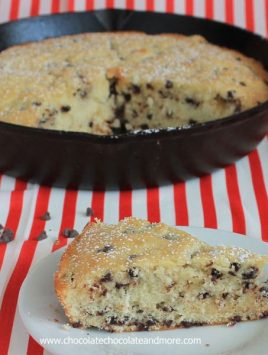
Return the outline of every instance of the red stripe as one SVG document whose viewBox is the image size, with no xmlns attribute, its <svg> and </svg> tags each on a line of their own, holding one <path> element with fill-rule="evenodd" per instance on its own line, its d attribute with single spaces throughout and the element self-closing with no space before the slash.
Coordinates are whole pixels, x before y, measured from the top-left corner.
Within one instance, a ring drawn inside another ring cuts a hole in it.
<svg viewBox="0 0 268 355">
<path fill-rule="evenodd" d="M 265 13 L 266 27 L 266 35 L 268 38 L 268 0 L 265 0 Z"/>
<path fill-rule="evenodd" d="M 66 228 L 73 228 L 75 220 L 76 208 L 77 198 L 78 192 L 75 190 L 66 190 L 64 200 L 62 216 L 61 224 L 58 238 L 57 243 L 54 244 L 52 250 L 53 251 L 57 250 L 67 244 L 67 238 L 62 235 L 63 230 Z"/>
<path fill-rule="evenodd" d="M 106 8 L 111 9 L 115 8 L 114 7 L 114 0 L 106 0 Z"/>
<path fill-rule="evenodd" d="M 176 225 L 189 225 L 188 211 L 187 207 L 186 188 L 186 184 L 184 182 L 180 183 L 174 184 L 174 201 L 175 215 Z"/>
<path fill-rule="evenodd" d="M 87 0 L 86 3 L 86 9 L 89 10 L 93 10 L 94 8 L 94 0 Z"/>
<path fill-rule="evenodd" d="M 68 0 L 68 11 L 73 12 L 75 9 L 75 0 Z"/>
<path fill-rule="evenodd" d="M 60 0 L 53 0 L 51 4 L 51 13 L 59 13 L 60 11 Z"/>
<path fill-rule="evenodd" d="M 225 0 L 225 14 L 226 22 L 230 24 L 233 24 L 234 22 L 234 4 L 233 0 Z"/>
<path fill-rule="evenodd" d="M 120 191 L 119 202 L 119 220 L 120 220 L 126 217 L 132 216 L 132 191 Z"/>
<path fill-rule="evenodd" d="M 168 0 L 170 1 L 166 1 L 166 12 L 173 13 L 174 13 L 175 6 L 174 5 L 174 0 Z"/>
<path fill-rule="evenodd" d="M 246 234 L 246 231 L 245 218 L 242 205 L 239 188 L 238 183 L 237 173 L 235 165 L 232 165 L 225 168 L 226 182 L 227 190 L 230 206 L 232 218 L 233 227 L 233 231 L 238 233 L 245 234 Z"/>
<path fill-rule="evenodd" d="M 42 355 L 44 351 L 44 348 L 37 343 L 31 336 L 29 336 L 28 347 L 27 351 L 27 355 Z"/>
<path fill-rule="evenodd" d="M 8 352 L 14 319 L 16 310 L 18 295 L 21 285 L 28 272 L 32 262 L 36 248 L 37 242 L 32 241 L 36 238 L 36 233 L 40 233 L 44 228 L 45 222 L 38 218 L 43 212 L 45 205 L 47 211 L 48 202 L 50 193 L 50 189 L 45 187 L 40 187 L 39 190 L 36 203 L 36 207 L 31 231 L 29 237 L 30 240 L 25 241 L 22 246 L 16 265 L 8 282 L 3 298 L 2 307 L 0 311 L 1 340 L 0 347 L 0 354 L 7 354 Z"/>
<path fill-rule="evenodd" d="M 160 220 L 160 213 L 159 194 L 159 188 L 157 187 L 148 189 L 147 190 L 147 208 L 148 220 L 151 222 L 159 222 Z"/>
<path fill-rule="evenodd" d="M 253 186 L 257 203 L 258 210 L 261 224 L 261 228 L 262 238 L 264 241 L 268 242 L 268 198 L 263 174 L 260 159 L 257 150 L 254 150 L 249 156 L 249 160 Z"/>
<path fill-rule="evenodd" d="M 215 205 L 213 195 L 212 182 L 211 175 L 210 175 L 200 178 L 200 188 L 202 204 L 203 208 L 204 218 L 204 227 L 213 228 L 217 228 L 217 221 Z"/>
<path fill-rule="evenodd" d="M 149 11 L 154 11 L 154 6 L 155 8 L 154 4 L 154 0 L 146 0 L 146 10 Z"/>
<path fill-rule="evenodd" d="M 95 218 L 97 218 L 101 220 L 103 220 L 104 216 L 104 206 L 105 192 L 103 191 L 94 191 L 92 195 L 92 199 L 91 206 L 94 213 L 93 217 L 92 215 L 91 217 L 91 221 L 94 221 Z"/>
<path fill-rule="evenodd" d="M 136 7 L 135 6 L 134 0 L 126 0 L 126 8 L 130 10 L 132 10 Z"/>
<path fill-rule="evenodd" d="M 11 6 L 10 10 L 9 17 L 10 20 L 14 20 L 18 19 L 19 10 L 20 0 L 11 0 Z"/>
<path fill-rule="evenodd" d="M 40 0 L 32 0 L 31 5 L 30 17 L 31 16 L 37 16 L 39 15 L 40 7 Z"/>
<path fill-rule="evenodd" d="M 213 19 L 214 17 L 214 0 L 206 0 L 206 18 Z"/>
<path fill-rule="evenodd" d="M 185 11 L 187 15 L 193 15 L 194 11 L 194 4 L 193 0 L 185 0 Z"/>
<path fill-rule="evenodd" d="M 245 4 L 246 20 L 246 26 L 248 30 L 253 31 L 254 31 L 255 27 L 254 14 L 254 9 L 253 0 L 245 0 Z"/>
<path fill-rule="evenodd" d="M 21 215 L 22 211 L 23 203 L 24 192 L 27 186 L 27 183 L 23 181 L 17 180 L 16 181 L 14 191 L 11 192 L 10 203 L 10 205 L 5 227 L 11 229 L 14 233 L 14 234 L 16 238 L 16 234 Z M 7 246 L 6 244 L 1 244 L 0 247 L 0 270 L 1 270 Z"/>
</svg>

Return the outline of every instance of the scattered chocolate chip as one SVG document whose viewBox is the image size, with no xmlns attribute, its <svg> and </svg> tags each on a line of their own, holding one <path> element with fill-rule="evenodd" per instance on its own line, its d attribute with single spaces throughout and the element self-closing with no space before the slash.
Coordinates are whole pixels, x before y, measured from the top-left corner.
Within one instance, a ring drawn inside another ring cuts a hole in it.
<svg viewBox="0 0 268 355">
<path fill-rule="evenodd" d="M 64 113 L 69 112 L 71 109 L 72 108 L 68 105 L 63 105 L 65 106 L 61 106 L 61 112 Z"/>
<path fill-rule="evenodd" d="M 139 275 L 139 270 L 137 268 L 133 267 L 134 268 L 130 268 L 128 271 L 128 273 L 129 277 L 134 278 L 138 277 Z"/>
<path fill-rule="evenodd" d="M 196 109 L 200 104 L 200 102 L 194 99 L 187 97 L 185 98 L 185 102 L 195 107 Z"/>
<path fill-rule="evenodd" d="M 106 282 L 111 282 L 113 280 L 112 277 L 111 273 L 109 272 L 105 274 L 100 280 L 100 282 L 103 282 L 101 283 Z"/>
<path fill-rule="evenodd" d="M 223 276 L 223 274 L 218 270 L 214 268 L 212 268 L 211 271 L 211 276 L 212 276 L 211 280 L 214 281 L 215 281 Z"/>
<path fill-rule="evenodd" d="M 222 294 L 222 298 L 225 299 L 228 297 L 229 293 L 227 292 L 226 292 Z"/>
<path fill-rule="evenodd" d="M 87 207 L 86 212 L 86 216 L 89 217 L 94 215 L 93 209 L 91 207 Z"/>
<path fill-rule="evenodd" d="M 208 292 L 203 292 L 205 293 L 199 293 L 197 297 L 198 299 L 202 300 L 207 298 L 211 296 Z"/>
<path fill-rule="evenodd" d="M 46 231 L 42 231 L 37 237 L 36 239 L 39 241 L 46 239 L 47 239 L 48 236 L 47 235 Z"/>
<path fill-rule="evenodd" d="M 260 291 L 261 295 L 264 297 L 268 297 L 268 287 L 261 287 L 259 291 Z"/>
<path fill-rule="evenodd" d="M 114 250 L 114 247 L 110 245 L 108 245 L 104 246 L 104 247 L 97 250 L 98 253 L 101 252 L 107 253 Z"/>
<path fill-rule="evenodd" d="M 140 127 L 142 129 L 149 129 L 149 126 L 146 124 L 141 124 Z"/>
<path fill-rule="evenodd" d="M 41 220 L 46 221 L 51 220 L 51 217 L 49 212 L 48 211 L 46 212 L 42 215 L 40 217 Z"/>
<path fill-rule="evenodd" d="M 169 89 L 173 87 L 173 82 L 169 80 L 167 80 L 165 84 L 165 88 Z"/>
<path fill-rule="evenodd" d="M 247 86 L 245 82 L 241 81 L 239 84 L 242 86 Z"/>
<path fill-rule="evenodd" d="M 63 233 L 62 233 L 64 237 L 69 238 L 74 238 L 80 234 L 74 229 L 65 228 L 63 231 Z"/>
<path fill-rule="evenodd" d="M 132 84 L 131 87 L 132 92 L 135 94 L 139 94 L 141 91 L 141 90 L 140 86 L 136 85 L 137 84 Z"/>
<path fill-rule="evenodd" d="M 14 233 L 11 229 L 7 228 L 6 229 L 2 229 L 1 232 L 0 240 L 0 244 L 6 244 L 10 242 L 14 239 Z"/>
<path fill-rule="evenodd" d="M 240 264 L 236 262 L 232 262 L 230 265 L 230 269 L 233 271 L 238 272 L 241 267 L 241 265 Z"/>
<path fill-rule="evenodd" d="M 242 273 L 242 278 L 245 279 L 252 279 L 256 278 L 258 273 L 259 269 L 253 266 L 252 266 L 250 267 L 246 270 L 246 271 Z"/>
<path fill-rule="evenodd" d="M 191 322 L 187 321 L 183 321 L 179 324 L 181 325 L 185 328 L 189 328 L 193 326 L 203 326 L 203 323 L 199 322 Z"/>
<path fill-rule="evenodd" d="M 153 114 L 149 113 L 150 114 L 146 114 L 148 115 L 146 116 L 148 120 L 151 120 L 153 118 Z"/>
</svg>

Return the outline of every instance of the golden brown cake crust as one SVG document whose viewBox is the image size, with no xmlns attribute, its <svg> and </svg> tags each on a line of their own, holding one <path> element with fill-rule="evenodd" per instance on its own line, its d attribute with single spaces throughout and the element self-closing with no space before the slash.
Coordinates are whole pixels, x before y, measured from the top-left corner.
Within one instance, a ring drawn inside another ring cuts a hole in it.
<svg viewBox="0 0 268 355">
<path fill-rule="evenodd" d="M 82 233 L 68 247 L 61 259 L 58 270 L 55 275 L 55 289 L 58 297 L 71 324 L 85 328 L 93 326 L 112 331 L 157 330 L 208 324 L 210 325 L 262 318 L 268 316 L 268 285 L 259 281 L 262 270 L 268 260 L 267 256 L 257 255 L 240 248 L 212 247 L 184 232 L 161 223 L 152 225 L 147 221 L 134 218 L 128 218 L 115 225 L 108 225 L 99 222 L 88 224 Z"/>
<path fill-rule="evenodd" d="M 95 33 L 61 37 L 12 47 L 0 53 L 0 75 L 1 85 L 0 120 L 28 126 L 69 131 L 80 131 L 98 134 L 110 134 L 118 129 L 129 130 L 145 128 L 155 128 L 181 126 L 194 122 L 201 122 L 227 116 L 254 107 L 268 99 L 268 75 L 260 63 L 237 52 L 210 44 L 200 36 L 186 36 L 170 34 L 160 35 L 149 35 L 133 32 L 120 32 L 118 33 Z"/>
</svg>

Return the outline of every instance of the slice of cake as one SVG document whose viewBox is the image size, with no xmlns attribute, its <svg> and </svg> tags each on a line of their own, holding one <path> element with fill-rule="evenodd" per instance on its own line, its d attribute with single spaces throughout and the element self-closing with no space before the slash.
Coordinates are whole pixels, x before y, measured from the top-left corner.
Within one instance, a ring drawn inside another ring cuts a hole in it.
<svg viewBox="0 0 268 355">
<path fill-rule="evenodd" d="M 151 224 L 147 221 L 134 218 L 127 218 L 115 225 L 108 225 L 99 222 L 88 224 L 81 235 L 71 243 L 61 258 L 58 270 L 55 275 L 55 287 L 57 295 L 71 324 L 75 327 L 87 328 L 92 327 L 118 332 L 144 330 L 156 330 L 210 324 L 220 324 L 264 318 L 268 316 L 268 283 L 262 282 L 263 269 L 268 260 L 268 256 L 256 255 L 242 248 L 212 247 L 184 232 L 160 223 Z"/>
</svg>

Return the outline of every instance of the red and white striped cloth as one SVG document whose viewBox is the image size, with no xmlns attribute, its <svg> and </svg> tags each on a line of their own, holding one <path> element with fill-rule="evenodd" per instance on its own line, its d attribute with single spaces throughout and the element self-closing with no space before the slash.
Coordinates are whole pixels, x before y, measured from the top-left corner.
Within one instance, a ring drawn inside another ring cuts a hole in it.
<svg viewBox="0 0 268 355">
<path fill-rule="evenodd" d="M 17 308 L 18 292 L 23 281 L 32 266 L 43 257 L 66 244 L 66 239 L 61 236 L 61 231 L 67 227 L 81 230 L 88 220 L 85 213 L 87 207 L 92 206 L 95 216 L 109 223 L 116 222 L 123 217 L 131 215 L 148 219 L 152 221 L 162 221 L 172 225 L 189 225 L 223 229 L 240 233 L 256 238 L 268 241 L 268 199 L 267 195 L 268 173 L 268 141 L 266 137 L 255 151 L 235 164 L 206 177 L 168 186 L 143 190 L 102 192 L 88 191 L 74 191 L 44 187 L 27 183 L 2 175 L 0 179 L 0 223 L 15 231 L 15 240 L 7 245 L 0 245 L 0 355 L 9 354 L 13 355 L 24 354 L 35 355 L 46 353 L 27 333 L 19 317 Z M 24 17 L 67 11 L 78 11 L 105 8 L 124 8 L 173 12 L 215 19 L 237 25 L 256 32 L 264 36 L 268 36 L 268 0 L 135 0 L 0 0 L 0 23 Z M 38 242 L 34 239 L 45 229 L 49 235 L 48 239 Z M 51 213 L 52 219 L 46 222 L 37 218 L 47 211 Z M 57 238 L 60 244 L 53 244 Z"/>
</svg>

